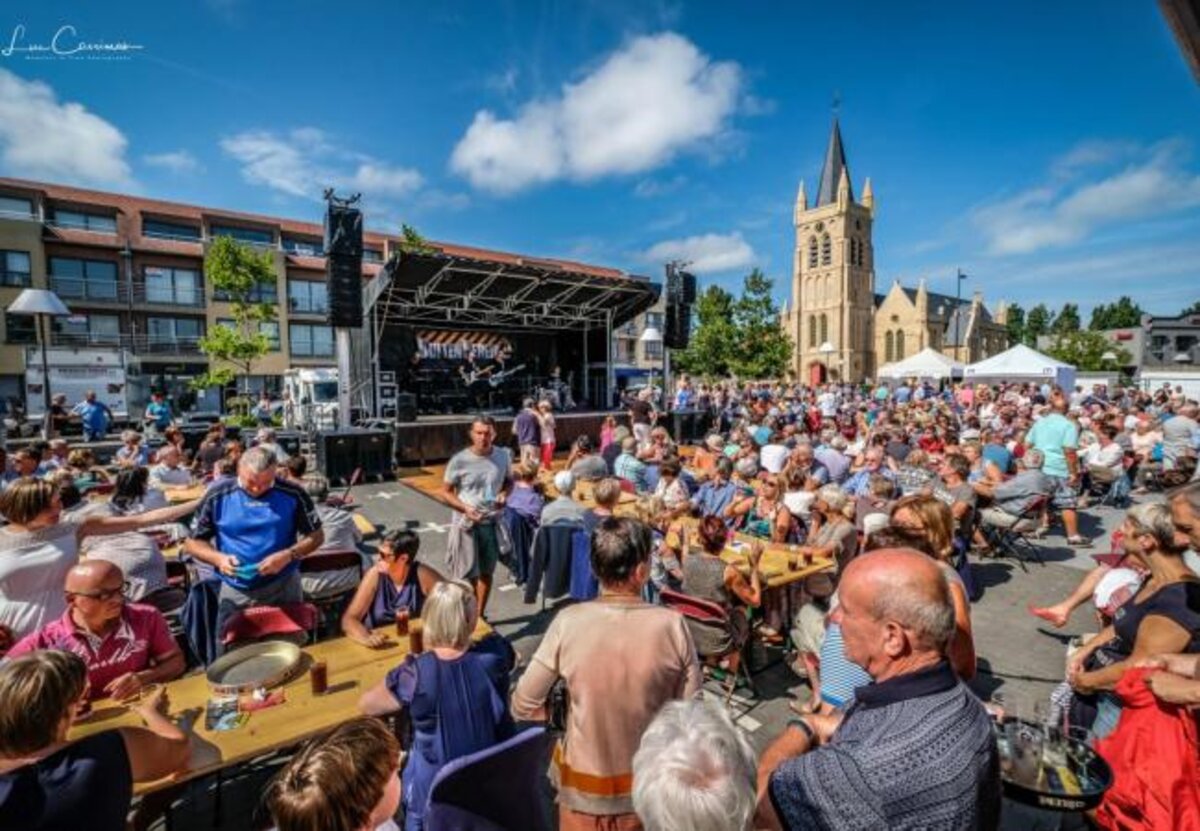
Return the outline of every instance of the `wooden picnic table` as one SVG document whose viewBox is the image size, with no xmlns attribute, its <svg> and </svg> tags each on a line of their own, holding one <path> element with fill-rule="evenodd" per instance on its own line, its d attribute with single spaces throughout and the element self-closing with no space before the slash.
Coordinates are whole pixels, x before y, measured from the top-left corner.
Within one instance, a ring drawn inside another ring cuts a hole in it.
<svg viewBox="0 0 1200 831">
<path fill-rule="evenodd" d="M 230 731 L 210 731 L 205 728 L 205 709 L 211 694 L 203 671 L 166 683 L 170 716 L 184 726 L 192 741 L 190 765 L 177 776 L 137 786 L 136 793 L 145 794 L 218 771 L 280 749 L 289 747 L 326 732 L 359 714 L 358 703 L 361 694 L 384 678 L 409 652 L 408 639 L 397 637 L 393 626 L 376 629 L 389 639 L 384 648 L 372 649 L 343 636 L 304 647 L 301 663 L 291 680 L 282 685 L 286 700 L 279 705 L 251 712 L 243 725 Z M 142 726 L 142 720 L 128 705 L 107 698 L 94 701 L 91 713 L 69 730 L 68 739 L 75 740 L 116 728 Z M 328 692 L 317 697 L 312 694 L 308 671 L 315 660 L 324 660 L 328 667 Z M 476 640 L 492 632 L 490 625 L 480 619 L 473 636 Z M 421 626 L 415 618 L 409 626 Z"/>
<path fill-rule="evenodd" d="M 207 486 L 203 483 L 197 483 L 186 487 L 173 487 L 164 489 L 163 493 L 166 499 L 170 504 L 174 505 L 192 501 L 203 497 Z"/>
</svg>

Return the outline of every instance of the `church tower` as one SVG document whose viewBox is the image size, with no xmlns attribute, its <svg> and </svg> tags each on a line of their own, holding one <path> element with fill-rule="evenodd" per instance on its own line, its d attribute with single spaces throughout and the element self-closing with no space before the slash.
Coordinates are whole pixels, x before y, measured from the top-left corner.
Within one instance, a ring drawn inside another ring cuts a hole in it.
<svg viewBox="0 0 1200 831">
<path fill-rule="evenodd" d="M 809 384 L 832 380 L 858 381 L 873 374 L 873 330 L 875 310 L 872 229 L 875 202 L 870 180 L 866 180 L 861 201 L 856 203 L 838 123 L 835 117 L 813 205 L 809 207 L 805 185 L 801 182 L 793 215 L 796 235 L 790 312 L 785 322 L 795 348 L 793 367 L 798 380 Z"/>
</svg>

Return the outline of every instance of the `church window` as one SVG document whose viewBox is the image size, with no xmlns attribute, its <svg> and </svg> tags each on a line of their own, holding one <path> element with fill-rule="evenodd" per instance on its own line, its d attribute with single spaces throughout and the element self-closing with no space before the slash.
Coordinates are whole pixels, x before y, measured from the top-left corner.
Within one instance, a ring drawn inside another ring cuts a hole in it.
<svg viewBox="0 0 1200 831">
<path fill-rule="evenodd" d="M 885 334 L 885 361 L 889 363 L 894 361 L 894 347 L 893 334 L 891 330 L 888 330 Z"/>
<path fill-rule="evenodd" d="M 832 262 L 832 246 L 830 236 L 826 234 L 822 237 L 821 244 L 821 265 L 830 265 Z"/>
<path fill-rule="evenodd" d="M 815 348 L 817 345 L 817 325 L 815 315 L 809 315 L 808 322 L 809 337 L 808 340 L 810 348 Z"/>
<path fill-rule="evenodd" d="M 810 238 L 808 252 L 808 268 L 815 268 L 818 264 L 818 244 L 815 236 Z"/>
<path fill-rule="evenodd" d="M 850 238 L 850 265 L 857 265 L 858 251 L 858 244 L 856 238 Z"/>
<path fill-rule="evenodd" d="M 822 313 L 820 316 L 820 341 L 823 343 L 828 340 L 828 320 L 826 314 Z"/>
<path fill-rule="evenodd" d="M 903 330 L 897 330 L 895 340 L 896 361 L 903 360 L 905 356 L 905 335 Z"/>
</svg>

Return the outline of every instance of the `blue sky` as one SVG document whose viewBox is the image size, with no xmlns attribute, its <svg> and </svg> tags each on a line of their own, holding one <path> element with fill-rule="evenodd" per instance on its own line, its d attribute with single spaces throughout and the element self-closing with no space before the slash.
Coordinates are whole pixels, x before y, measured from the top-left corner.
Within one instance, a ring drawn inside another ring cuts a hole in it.
<svg viewBox="0 0 1200 831">
<path fill-rule="evenodd" d="M 0 173 L 319 220 L 323 185 L 363 191 L 370 227 L 392 231 L 405 221 L 430 238 L 600 263 L 659 278 L 666 256 L 691 258 L 702 279 L 734 288 L 753 265 L 774 276 L 780 300 L 790 291 L 792 205 L 801 177 L 814 192 L 836 92 L 855 191 L 871 176 L 876 197 L 876 288 L 882 292 L 896 278 L 952 293 L 954 268 L 962 267 L 988 300 L 1091 306 L 1129 292 L 1152 313 L 1171 314 L 1200 296 L 1200 91 L 1155 5 L 1147 2 L 846 3 L 494 2 L 207 2 L 9 3 L 0 14 L 0 45 L 47 45 L 63 25 L 59 46 L 120 41 L 142 47 L 106 60 L 16 50 L 0 57 Z"/>
</svg>

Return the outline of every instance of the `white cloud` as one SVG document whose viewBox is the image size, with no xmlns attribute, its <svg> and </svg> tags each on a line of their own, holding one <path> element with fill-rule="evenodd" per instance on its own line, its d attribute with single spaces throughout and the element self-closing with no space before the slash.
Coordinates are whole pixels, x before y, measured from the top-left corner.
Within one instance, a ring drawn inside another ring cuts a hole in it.
<svg viewBox="0 0 1200 831">
<path fill-rule="evenodd" d="M 241 164 L 242 175 L 249 182 L 265 186 L 291 196 L 321 200 L 324 188 L 333 186 L 341 190 L 362 192 L 366 197 L 381 200 L 407 198 L 422 186 L 423 178 L 417 170 L 392 165 L 358 154 L 338 149 L 322 130 L 305 126 L 282 134 L 269 131 L 248 131 L 225 138 L 220 143 L 223 150 Z"/>
<path fill-rule="evenodd" d="M 502 119 L 489 110 L 479 110 L 452 153 L 450 167 L 478 188 L 504 194 L 557 179 L 585 181 L 608 175 L 636 173 L 656 168 L 685 150 L 702 149 L 711 140 L 720 138 L 737 109 L 743 86 L 743 71 L 735 62 L 714 62 L 687 39 L 673 32 L 634 39 L 577 82 L 565 84 L 557 96 L 525 103 L 513 119 Z"/>
<path fill-rule="evenodd" d="M 0 161 L 8 173 L 25 177 L 80 183 L 128 186 L 132 184 L 129 164 L 125 157 L 128 140 L 117 127 L 76 102 L 60 102 L 51 86 L 39 81 L 28 81 L 0 68 Z"/>
<path fill-rule="evenodd" d="M 199 162 L 191 153 L 185 150 L 179 150 L 155 154 L 148 154 L 143 157 L 144 163 L 150 166 L 164 169 L 175 174 L 182 174 L 195 172 L 201 169 Z"/>
<path fill-rule="evenodd" d="M 1047 248 L 1068 245 L 1085 240 L 1095 232 L 1116 223 L 1162 217 L 1200 206 L 1200 177 L 1183 168 L 1187 147 L 1180 141 L 1166 141 L 1144 149 L 1116 143 L 1080 145 L 1051 165 L 1051 173 L 1064 181 L 1027 190 L 1016 196 L 975 209 L 972 219 L 986 239 L 988 252 L 997 255 L 1027 254 Z M 1120 158 L 1133 158 L 1121 170 L 1097 170 Z"/>
<path fill-rule="evenodd" d="M 752 265 L 756 258 L 755 251 L 739 231 L 728 234 L 712 233 L 677 239 L 667 240 L 655 244 L 641 255 L 641 259 L 649 263 L 661 263 L 671 260 L 681 260 L 690 263 L 689 270 L 699 274 L 723 273 Z"/>
<path fill-rule="evenodd" d="M 661 180 L 652 178 L 639 181 L 633 190 L 636 197 L 643 198 L 654 198 L 670 194 L 682 188 L 687 182 L 687 178 L 681 174 L 670 178 Z"/>
</svg>

